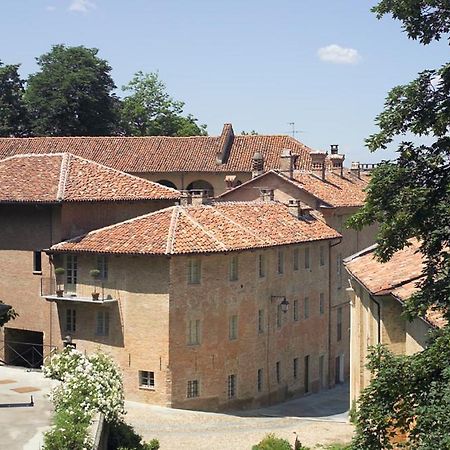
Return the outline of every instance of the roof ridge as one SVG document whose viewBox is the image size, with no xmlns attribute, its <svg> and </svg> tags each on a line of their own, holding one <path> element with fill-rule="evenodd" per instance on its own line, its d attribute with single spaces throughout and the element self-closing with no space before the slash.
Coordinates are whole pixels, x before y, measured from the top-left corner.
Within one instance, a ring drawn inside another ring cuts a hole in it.
<svg viewBox="0 0 450 450">
<path fill-rule="evenodd" d="M 70 153 L 64 153 L 61 157 L 61 165 L 59 181 L 58 186 L 57 193 L 56 197 L 57 201 L 62 201 L 65 196 L 65 190 L 67 182 L 71 157 Z"/>
<path fill-rule="evenodd" d="M 173 208 L 171 220 L 169 227 L 167 242 L 166 249 L 166 254 L 172 254 L 173 250 L 173 247 L 175 239 L 175 231 L 177 226 L 178 220 L 178 218 L 180 214 L 180 208 L 178 205 Z"/>
<path fill-rule="evenodd" d="M 196 226 L 202 230 L 205 234 L 215 241 L 220 245 L 224 251 L 228 250 L 228 247 L 221 241 L 215 237 L 214 233 L 212 233 L 208 230 L 189 214 L 187 209 L 182 209 L 181 212 L 183 214 Z M 210 206 L 205 206 L 205 208 L 209 208 L 214 209 Z"/>
</svg>

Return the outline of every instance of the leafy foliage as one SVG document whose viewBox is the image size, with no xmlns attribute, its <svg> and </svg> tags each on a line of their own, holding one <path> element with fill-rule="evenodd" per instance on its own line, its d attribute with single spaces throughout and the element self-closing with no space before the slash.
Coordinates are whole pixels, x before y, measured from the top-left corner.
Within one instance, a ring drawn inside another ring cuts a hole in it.
<svg viewBox="0 0 450 450">
<path fill-rule="evenodd" d="M 371 10 L 380 18 L 386 14 L 392 14 L 394 18 L 403 22 L 404 29 L 410 38 L 415 39 L 419 39 L 421 43 L 428 44 L 434 39 L 439 40 L 441 35 L 450 31 L 450 8 L 448 0 L 383 0 Z"/>
<path fill-rule="evenodd" d="M 73 47 L 66 47 L 62 45 L 54 45 L 51 51 L 36 59 L 41 70 L 29 77 L 25 94 L 25 99 L 30 116 L 32 133 L 41 136 L 106 135 L 116 132 L 118 100 L 111 92 L 116 87 L 110 75 L 111 68 L 107 62 L 97 56 L 98 50 L 87 48 L 83 46 Z"/>
<path fill-rule="evenodd" d="M 60 353 L 55 355 L 47 366 L 44 366 L 44 376 L 59 380 L 63 382 L 53 390 L 51 397 L 56 409 L 68 410 L 80 408 L 87 415 L 97 411 L 103 413 L 108 422 L 119 421 L 124 413 L 124 404 L 122 382 L 121 376 L 117 367 L 110 357 L 101 353 L 97 353 L 90 356 L 86 356 L 69 346 Z"/>
<path fill-rule="evenodd" d="M 386 261 L 398 250 L 408 245 L 408 238 L 418 238 L 425 263 L 419 291 L 405 304 L 410 318 L 423 315 L 429 309 L 439 310 L 449 320 L 450 313 L 450 63 L 437 70 L 425 70 L 411 83 L 393 88 L 387 96 L 384 111 L 375 119 L 380 130 L 365 141 L 371 151 L 386 147 L 398 139 L 403 139 L 398 146 L 398 156 L 395 162 L 385 161 L 374 172 L 368 187 L 366 203 L 362 210 L 351 219 L 350 224 L 357 229 L 377 221 L 380 225 L 376 253 L 381 261 Z M 401 446 L 412 449 L 437 449 L 450 448 L 448 430 L 450 426 L 450 371 L 447 363 L 450 356 L 450 326 L 446 326 L 431 337 L 429 344 L 423 352 L 407 356 L 395 355 L 382 346 L 371 349 L 368 366 L 374 376 L 371 383 L 361 394 L 356 415 L 357 430 L 352 449 L 389 449 Z M 449 32 L 450 8 L 447 0 L 383 0 L 372 9 L 380 17 L 388 13 L 401 20 L 409 37 L 427 44 Z M 419 144 L 405 138 L 414 135 Z"/>
<path fill-rule="evenodd" d="M 292 450 L 292 447 L 288 441 L 284 439 L 276 437 L 275 434 L 270 433 L 264 437 L 264 439 L 257 444 L 252 447 L 252 450 Z"/>
<path fill-rule="evenodd" d="M 4 313 L 0 314 L 0 327 L 2 327 L 8 322 L 11 320 L 13 320 L 20 315 L 11 307 L 12 308 L 8 308 Z M 0 304 L 4 304 L 4 302 L 0 300 Z"/>
<path fill-rule="evenodd" d="M 4 65 L 0 60 L 0 137 L 17 137 L 26 136 L 29 131 L 29 127 L 27 111 L 23 100 L 24 92 L 24 84 L 19 75 L 18 70 L 21 65 Z"/>
<path fill-rule="evenodd" d="M 166 91 L 166 86 L 159 78 L 158 73 L 153 73 L 145 74 L 139 70 L 127 85 L 121 88 L 126 92 L 131 92 L 131 94 L 125 97 L 122 102 L 121 109 L 121 124 L 124 134 L 136 136 L 158 135 L 169 136 L 179 136 L 206 135 L 206 125 L 197 126 L 195 118 L 191 115 L 184 117 L 181 115 L 183 111 L 184 103 L 180 101 L 173 100 Z"/>
<path fill-rule="evenodd" d="M 157 439 L 153 439 L 148 443 L 142 442 L 142 438 L 134 430 L 131 426 L 122 421 L 120 421 L 112 424 L 109 431 L 108 444 L 108 450 L 114 450 L 119 449 L 124 450 L 128 449 L 139 450 L 159 450 L 159 442 Z"/>
</svg>

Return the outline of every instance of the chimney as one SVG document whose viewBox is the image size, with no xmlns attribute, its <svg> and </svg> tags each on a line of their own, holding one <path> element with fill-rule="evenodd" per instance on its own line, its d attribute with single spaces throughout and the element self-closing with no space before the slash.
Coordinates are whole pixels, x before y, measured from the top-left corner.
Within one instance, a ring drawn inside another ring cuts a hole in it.
<svg viewBox="0 0 450 450">
<path fill-rule="evenodd" d="M 350 173 L 354 175 L 358 178 L 360 179 L 361 178 L 361 174 L 360 163 L 358 162 L 352 162 L 351 164 Z"/>
<path fill-rule="evenodd" d="M 333 173 L 338 173 L 340 177 L 343 177 L 343 162 L 345 158 L 345 155 L 339 154 L 331 154 L 330 157 L 332 168 Z"/>
<path fill-rule="evenodd" d="M 294 156 L 291 151 L 290 149 L 283 149 L 280 156 L 280 163 L 279 161 L 280 171 L 282 172 L 286 175 L 291 179 L 293 178 L 294 162 Z"/>
<path fill-rule="evenodd" d="M 227 162 L 234 138 L 234 132 L 231 124 L 225 123 L 220 137 L 219 144 L 220 151 L 216 155 L 216 164 L 221 165 Z"/>
<path fill-rule="evenodd" d="M 269 202 L 274 200 L 274 190 L 269 188 L 260 188 L 260 197 L 263 202 Z"/>
<path fill-rule="evenodd" d="M 326 155 L 328 154 L 321 152 L 311 152 L 310 155 L 312 162 L 312 171 L 318 175 L 319 175 L 322 180 L 325 180 L 325 163 Z"/>
<path fill-rule="evenodd" d="M 332 155 L 338 154 L 339 145 L 337 144 L 331 144 L 330 146 L 330 150 Z"/>
<path fill-rule="evenodd" d="M 206 204 L 208 199 L 208 190 L 195 189 L 190 191 L 191 197 L 191 201 L 192 205 L 199 205 Z"/>
<path fill-rule="evenodd" d="M 233 189 L 233 188 L 235 185 L 236 179 L 236 175 L 227 175 L 225 178 L 226 189 L 229 190 Z"/>
<path fill-rule="evenodd" d="M 260 175 L 264 172 L 264 159 L 261 153 L 259 152 L 255 152 L 252 159 L 252 178 L 254 178 Z"/>
<path fill-rule="evenodd" d="M 184 206 L 182 207 L 189 206 L 192 202 L 192 198 L 190 193 L 188 192 L 190 191 L 182 190 L 179 192 L 181 193 L 179 202 L 180 206 Z"/>
<path fill-rule="evenodd" d="M 312 209 L 308 206 L 303 204 L 300 200 L 291 198 L 293 199 L 289 199 L 288 204 L 288 209 L 291 215 L 299 219 L 300 218 L 304 216 Z"/>
</svg>

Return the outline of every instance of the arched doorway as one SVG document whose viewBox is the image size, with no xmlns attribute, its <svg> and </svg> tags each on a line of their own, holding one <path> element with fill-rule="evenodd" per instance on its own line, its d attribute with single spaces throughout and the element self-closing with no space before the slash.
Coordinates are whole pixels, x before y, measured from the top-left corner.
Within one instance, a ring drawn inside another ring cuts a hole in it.
<svg viewBox="0 0 450 450">
<path fill-rule="evenodd" d="M 188 191 L 195 190 L 206 190 L 207 192 L 209 197 L 214 197 L 214 189 L 212 185 L 208 182 L 204 180 L 195 180 L 188 185 L 187 188 Z"/>
<path fill-rule="evenodd" d="M 176 185 L 172 182 L 168 180 L 164 180 L 164 179 L 162 180 L 158 180 L 157 183 L 165 186 L 168 187 L 175 189 L 177 189 Z"/>
</svg>

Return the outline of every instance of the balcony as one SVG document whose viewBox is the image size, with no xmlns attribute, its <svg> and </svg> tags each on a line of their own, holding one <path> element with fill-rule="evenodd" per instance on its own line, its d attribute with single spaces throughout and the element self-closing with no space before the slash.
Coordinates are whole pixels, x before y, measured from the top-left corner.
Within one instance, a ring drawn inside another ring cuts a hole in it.
<svg viewBox="0 0 450 450">
<path fill-rule="evenodd" d="M 94 290 L 94 286 L 82 284 L 76 286 L 76 292 L 73 292 L 73 289 L 67 290 L 65 285 L 61 285 L 57 286 L 55 278 L 41 278 L 41 291 L 40 296 L 44 298 L 48 301 L 68 302 L 86 303 L 100 305 L 115 303 L 118 301 L 115 288 L 111 288 L 111 283 L 108 283 L 108 287 L 102 282 L 95 286 L 95 289 L 98 294 L 98 299 L 93 299 L 92 293 Z M 57 292 L 58 287 L 64 288 L 61 292 Z"/>
</svg>

